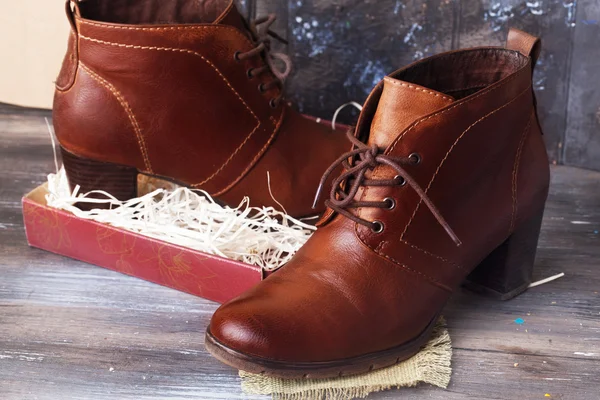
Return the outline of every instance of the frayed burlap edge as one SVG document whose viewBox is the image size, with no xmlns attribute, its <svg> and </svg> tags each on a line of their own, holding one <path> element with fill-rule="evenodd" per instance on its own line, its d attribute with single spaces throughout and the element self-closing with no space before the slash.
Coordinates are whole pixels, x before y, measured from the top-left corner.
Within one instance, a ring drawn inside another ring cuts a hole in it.
<svg viewBox="0 0 600 400">
<path fill-rule="evenodd" d="M 431 384 L 443 388 L 447 388 L 451 375 L 451 361 L 452 353 L 451 340 L 443 318 L 440 318 L 427 345 L 417 354 L 408 360 L 390 367 L 363 374 L 331 379 L 283 379 L 251 374 L 241 371 L 242 389 L 246 394 L 254 394 L 271 395 L 276 400 L 348 400 L 356 398 L 365 398 L 371 393 L 401 387 L 413 387 L 421 382 Z"/>
</svg>

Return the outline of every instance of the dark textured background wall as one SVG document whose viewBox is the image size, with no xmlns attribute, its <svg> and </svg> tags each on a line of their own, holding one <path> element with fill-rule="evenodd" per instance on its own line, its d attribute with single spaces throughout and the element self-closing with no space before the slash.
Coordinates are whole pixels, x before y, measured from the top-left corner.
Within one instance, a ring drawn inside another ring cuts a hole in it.
<svg viewBox="0 0 600 400">
<path fill-rule="evenodd" d="M 241 5 L 250 18 L 273 12 L 279 15 L 275 30 L 290 41 L 288 48 L 278 48 L 290 54 L 294 61 L 294 71 L 288 82 L 287 95 L 301 111 L 329 119 L 337 107 L 351 100 L 362 102 L 376 83 L 386 75 L 417 59 L 451 49 L 484 45 L 503 45 L 509 27 L 513 26 L 542 37 L 544 49 L 536 70 L 535 83 L 548 151 L 552 162 L 579 166 L 600 170 L 600 0 L 288 0 L 243 0 Z M 348 110 L 342 120 L 353 122 L 352 113 Z"/>
</svg>

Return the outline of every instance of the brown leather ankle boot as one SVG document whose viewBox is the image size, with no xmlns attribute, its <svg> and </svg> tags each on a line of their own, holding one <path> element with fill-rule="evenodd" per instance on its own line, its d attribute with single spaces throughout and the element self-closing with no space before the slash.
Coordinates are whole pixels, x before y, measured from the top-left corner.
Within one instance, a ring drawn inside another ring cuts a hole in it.
<svg viewBox="0 0 600 400">
<path fill-rule="evenodd" d="M 194 188 L 203 189 L 224 203 L 237 206 L 244 196 L 250 196 L 252 206 L 277 206 L 269 191 L 267 173 L 269 173 L 273 197 L 293 216 L 316 214 L 310 207 L 323 169 L 349 148 L 345 139 L 329 127 L 303 117 L 282 101 L 283 81 L 291 69 L 288 57 L 270 51 L 270 37 L 278 37 L 268 29 L 275 17 L 263 18 L 248 26 L 230 0 L 87 0 L 66 5 L 72 27 L 69 47 L 57 84 L 54 108 L 55 131 L 62 148 L 64 163 L 71 186 L 81 185 L 81 192 L 104 190 L 123 200 L 136 196 L 136 175 L 140 173 L 166 178 Z M 284 71 L 278 70 L 279 62 L 286 67 Z"/>
<path fill-rule="evenodd" d="M 208 350 L 222 361 L 241 370 L 283 377 L 334 377 L 388 366 L 414 355 L 425 344 L 440 312 L 451 295 L 463 283 L 506 300 L 526 290 L 530 280 L 549 182 L 549 164 L 536 114 L 531 75 L 540 49 L 538 39 L 513 29 L 506 48 L 477 48 L 444 53 L 415 63 L 392 74 L 374 89 L 365 105 L 354 136 L 350 137 L 355 149 L 338 160 L 346 169 L 335 182 L 328 201 L 329 210 L 321 221 L 318 230 L 288 264 L 242 296 L 222 306 L 213 317 L 205 339 Z"/>
</svg>

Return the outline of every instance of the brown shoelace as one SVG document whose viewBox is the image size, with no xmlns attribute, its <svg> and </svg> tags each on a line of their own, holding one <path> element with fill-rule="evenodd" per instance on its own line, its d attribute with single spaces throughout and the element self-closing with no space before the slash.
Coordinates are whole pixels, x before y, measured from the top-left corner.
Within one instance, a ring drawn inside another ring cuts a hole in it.
<svg viewBox="0 0 600 400">
<path fill-rule="evenodd" d="M 290 57 L 285 54 L 271 51 L 271 37 L 287 45 L 288 42 L 270 29 L 276 18 L 275 14 L 269 14 L 268 16 L 259 18 L 250 23 L 250 29 L 255 39 L 256 47 L 250 51 L 244 52 L 235 52 L 235 60 L 243 60 L 261 55 L 263 55 L 267 65 L 257 68 L 250 68 L 247 73 L 250 79 L 269 71 L 274 75 L 275 79 L 266 83 L 259 85 L 259 91 L 264 92 L 278 86 L 282 89 L 285 81 L 291 72 L 292 64 Z M 271 107 L 277 107 L 282 100 L 283 94 L 271 100 Z M 277 60 L 281 61 L 286 66 L 283 71 L 279 70 L 276 64 Z"/>
<path fill-rule="evenodd" d="M 341 175 L 333 181 L 329 199 L 324 202 L 326 206 L 357 223 L 367 226 L 377 233 L 382 232 L 384 228 L 383 223 L 376 221 L 372 222 L 363 219 L 348 211 L 347 208 L 371 207 L 376 208 L 391 209 L 395 207 L 395 201 L 390 198 L 380 201 L 354 201 L 355 197 L 362 186 L 401 186 L 408 183 L 427 206 L 433 215 L 457 246 L 461 246 L 461 242 L 424 191 L 418 184 L 406 171 L 401 165 L 412 165 L 420 163 L 420 156 L 415 153 L 407 157 L 385 155 L 375 144 L 369 146 L 355 137 L 351 129 L 347 134 L 348 139 L 353 143 L 355 148 L 341 156 L 326 170 L 320 182 L 313 206 L 315 207 L 321 196 L 323 188 L 332 172 L 342 165 L 344 169 Z M 395 170 L 398 174 L 394 179 L 381 179 L 375 180 L 366 178 L 366 172 L 380 165 L 386 165 Z"/>
</svg>

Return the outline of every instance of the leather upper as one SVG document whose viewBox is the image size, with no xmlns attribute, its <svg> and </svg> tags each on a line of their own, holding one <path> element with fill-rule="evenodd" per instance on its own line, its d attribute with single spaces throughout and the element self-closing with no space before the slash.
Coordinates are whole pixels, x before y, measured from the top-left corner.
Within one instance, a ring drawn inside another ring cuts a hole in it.
<svg viewBox="0 0 600 400">
<path fill-rule="evenodd" d="M 247 71 L 265 66 L 265 60 L 260 55 L 239 61 L 235 53 L 251 51 L 256 45 L 248 28 L 232 2 L 226 1 L 226 5 L 214 23 L 174 23 L 166 17 L 167 9 L 148 8 L 137 18 L 122 5 L 110 11 L 98 0 L 93 8 L 94 1 L 81 3 L 82 12 L 107 16 L 108 20 L 146 22 L 141 24 L 106 22 L 73 16 L 75 28 L 71 35 L 68 53 L 58 80 L 54 109 L 54 123 L 58 139 L 65 149 L 82 157 L 136 167 L 144 173 L 167 177 L 190 186 L 203 189 L 227 204 L 237 205 L 244 196 L 249 196 L 254 206 L 278 206 L 267 189 L 267 171 L 271 176 L 272 195 L 293 217 L 314 214 L 311 203 L 322 170 L 349 147 L 338 132 L 301 116 L 284 102 L 276 106 L 269 100 L 281 95 L 279 86 L 262 91 L 258 87 L 276 78 L 269 72 L 250 78 Z M 212 10 L 209 15 L 216 14 L 216 8 L 205 1 L 204 8 Z M 147 23 L 152 18 L 166 19 L 166 23 Z M 187 10 L 185 19 L 194 21 Z M 137 1 L 136 4 L 157 3 Z"/>
<path fill-rule="evenodd" d="M 451 294 L 474 268 L 545 203 L 549 182 L 548 159 L 535 113 L 532 85 L 533 40 L 528 47 L 515 48 L 510 40 L 507 48 L 477 48 L 446 53 L 417 62 L 392 74 L 376 87 L 366 102 L 355 135 L 368 143 L 376 143 L 385 155 L 406 157 L 417 152 L 422 160 L 416 165 L 407 165 L 405 169 L 424 191 L 463 244 L 457 246 L 410 185 L 363 187 L 356 196 L 357 201 L 381 201 L 386 198 L 394 199 L 394 209 L 363 207 L 349 210 L 364 220 L 382 222 L 384 230 L 380 233 L 331 211 L 323 218 L 317 231 L 289 263 L 245 294 L 220 308 L 214 315 L 209 329 L 212 335 L 226 347 L 255 357 L 292 362 L 314 362 L 338 360 L 384 350 L 404 344 L 417 337 L 436 317 Z M 370 179 L 392 179 L 396 172 L 387 165 L 380 165 L 367 172 Z"/>
</svg>

